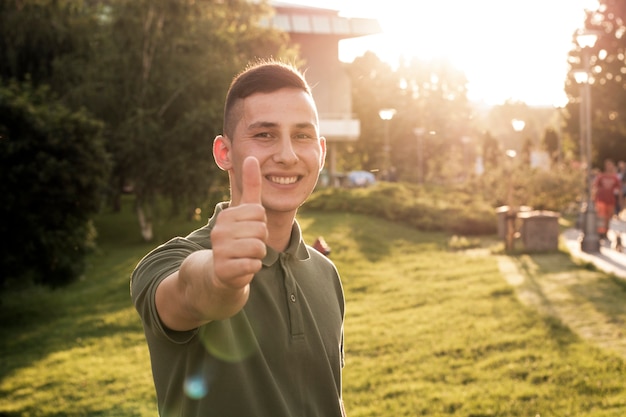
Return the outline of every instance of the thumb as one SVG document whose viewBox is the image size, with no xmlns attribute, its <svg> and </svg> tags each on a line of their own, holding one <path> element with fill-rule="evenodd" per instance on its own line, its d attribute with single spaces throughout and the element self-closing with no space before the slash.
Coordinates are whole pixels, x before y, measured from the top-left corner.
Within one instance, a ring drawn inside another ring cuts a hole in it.
<svg viewBox="0 0 626 417">
<path fill-rule="evenodd" d="M 260 168 L 258 160 L 254 157 L 250 156 L 244 160 L 242 168 L 242 191 L 240 204 L 261 204 L 261 184 L 262 180 Z"/>
</svg>

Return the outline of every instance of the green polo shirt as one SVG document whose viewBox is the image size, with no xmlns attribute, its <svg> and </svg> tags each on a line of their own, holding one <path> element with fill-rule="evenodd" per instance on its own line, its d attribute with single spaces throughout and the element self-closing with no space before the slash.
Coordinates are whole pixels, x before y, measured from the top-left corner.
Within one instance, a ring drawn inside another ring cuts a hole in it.
<svg viewBox="0 0 626 417">
<path fill-rule="evenodd" d="M 215 321 L 189 332 L 175 332 L 164 327 L 157 314 L 155 304 L 155 288 L 166 277 L 178 269 L 185 258 L 194 251 L 211 248 L 210 232 L 220 211 L 227 207 L 227 203 L 220 203 L 208 224 L 184 238 L 175 238 L 155 249 L 139 262 L 131 278 L 131 296 L 142 320 L 149 348 L 160 416 L 166 417 L 178 416 L 229 417 L 325 417 L 342 416 L 341 393 L 341 370 L 343 366 L 343 337 L 344 295 L 337 270 L 329 259 L 304 244 L 298 224 L 294 223 L 289 248 L 280 254 L 268 247 L 261 271 L 256 274 L 251 284 L 249 299 L 243 310 L 229 320 Z"/>
</svg>

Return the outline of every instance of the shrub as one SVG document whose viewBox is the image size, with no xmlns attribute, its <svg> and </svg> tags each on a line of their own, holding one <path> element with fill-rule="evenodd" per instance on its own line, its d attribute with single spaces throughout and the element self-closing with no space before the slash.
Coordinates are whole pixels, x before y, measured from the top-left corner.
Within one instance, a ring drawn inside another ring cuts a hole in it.
<svg viewBox="0 0 626 417">
<path fill-rule="evenodd" d="M 441 231 L 459 235 L 477 236 L 495 234 L 497 224 L 495 210 L 499 206 L 509 203 L 509 191 L 514 205 L 526 205 L 538 210 L 550 210 L 560 212 L 567 212 L 582 194 L 582 173 L 573 169 L 568 170 L 558 167 L 550 171 L 533 169 L 517 166 L 510 169 L 493 169 L 480 176 L 465 182 L 440 185 L 419 185 L 407 183 L 380 182 L 371 187 L 354 189 L 329 188 L 316 191 L 303 208 L 331 211 L 344 211 L 373 216 L 403 223 L 424 231 Z"/>
<path fill-rule="evenodd" d="M 482 175 L 474 178 L 463 186 L 478 199 L 483 201 L 493 207 L 510 204 L 517 205 L 526 205 L 538 210 L 548 210 L 560 212 L 567 212 L 575 201 L 579 201 L 584 191 L 583 174 L 580 170 L 562 166 L 558 166 L 550 170 L 533 169 L 519 165 L 510 169 L 494 169 L 486 172 Z"/>
<path fill-rule="evenodd" d="M 436 187 L 429 188 L 405 183 L 379 183 L 369 188 L 349 189 L 332 188 L 316 191 L 303 208 L 306 209 L 333 211 L 344 211 L 373 216 L 403 223 L 424 231 L 443 231 L 457 234 L 482 235 L 495 233 L 496 223 L 494 209 L 485 203 L 473 201 L 472 197 L 461 191 Z"/>
<path fill-rule="evenodd" d="M 8 282 L 29 277 L 36 282 L 54 286 L 63 284 L 77 278 L 83 270 L 85 254 L 96 236 L 90 218 L 98 209 L 103 184 L 106 179 L 108 163 L 102 140 L 99 135 L 101 125 L 82 112 L 73 112 L 54 100 L 45 88 L 34 89 L 27 83 L 20 85 L 13 83 L 8 86 L 0 86 L 0 164 L 2 171 L 0 190 L 4 203 L 0 205 L 0 233 L 3 237 L 4 247 L 0 254 L 0 288 Z"/>
</svg>

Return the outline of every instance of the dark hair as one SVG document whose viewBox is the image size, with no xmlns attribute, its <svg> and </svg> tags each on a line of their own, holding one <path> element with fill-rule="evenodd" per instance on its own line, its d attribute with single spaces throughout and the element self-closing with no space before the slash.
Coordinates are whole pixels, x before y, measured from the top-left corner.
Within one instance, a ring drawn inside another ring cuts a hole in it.
<svg viewBox="0 0 626 417">
<path fill-rule="evenodd" d="M 232 135 L 238 118 L 237 112 L 232 111 L 238 101 L 256 93 L 268 93 L 276 91 L 283 88 L 293 88 L 305 91 L 307 94 L 312 95 L 310 87 L 302 74 L 295 66 L 277 61 L 260 61 L 247 67 L 239 74 L 232 81 L 227 94 L 224 109 L 223 126 L 224 134 L 232 139 Z"/>
</svg>

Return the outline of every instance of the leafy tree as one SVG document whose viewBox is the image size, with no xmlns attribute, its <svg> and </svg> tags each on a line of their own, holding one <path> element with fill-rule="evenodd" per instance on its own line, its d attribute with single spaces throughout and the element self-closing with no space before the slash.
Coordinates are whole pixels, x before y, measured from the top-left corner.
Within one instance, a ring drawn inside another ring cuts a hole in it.
<svg viewBox="0 0 626 417">
<path fill-rule="evenodd" d="M 221 175 L 212 160 L 211 146 L 213 137 L 221 131 L 223 101 L 227 87 L 234 74 L 255 57 L 286 56 L 284 36 L 259 24 L 260 20 L 269 10 L 266 4 L 237 0 L 224 1 L 136 0 L 114 0 L 104 17 L 103 53 L 94 66 L 102 71 L 95 72 L 87 92 L 91 109 L 107 123 L 107 147 L 114 157 L 113 175 L 110 188 L 114 202 L 125 187 L 132 187 L 144 240 L 152 239 L 152 215 L 158 195 L 172 202 L 174 210 L 197 208 L 207 197 L 209 189 L 224 184 L 225 177 Z"/>
<path fill-rule="evenodd" d="M 396 98 L 399 94 L 398 80 L 390 66 L 382 61 L 373 52 L 366 52 L 363 56 L 357 58 L 346 68 L 351 79 L 353 110 L 361 121 L 361 135 L 354 145 L 354 153 L 356 160 L 353 169 L 376 170 L 382 170 L 384 165 L 384 127 L 379 115 L 380 110 L 386 108 L 397 108 Z"/>
<path fill-rule="evenodd" d="M 14 79 L 22 81 L 27 79 L 35 85 L 49 85 L 52 91 L 58 94 L 60 100 L 73 108 L 77 108 L 84 104 L 80 93 L 85 74 L 85 70 L 96 52 L 94 48 L 94 40 L 98 33 L 100 9 L 98 2 L 85 2 L 81 0 L 39 0 L 35 1 L 0 1 L 0 79 L 7 80 Z"/>
<path fill-rule="evenodd" d="M 373 170 L 381 168 L 383 163 L 384 126 L 378 111 L 385 108 L 394 108 L 398 112 L 390 122 L 391 161 L 401 179 L 419 180 L 423 175 L 457 177 L 459 172 L 452 172 L 451 158 L 466 161 L 470 159 L 463 138 L 471 136 L 473 132 L 470 123 L 470 110 L 466 95 L 466 79 L 464 74 L 454 68 L 447 61 L 420 61 L 416 59 L 402 63 L 395 72 L 388 64 L 382 62 L 375 54 L 368 52 L 347 67 L 352 82 L 354 110 L 361 122 L 361 136 L 354 146 L 354 152 L 360 156 L 360 169 Z M 461 170 L 468 170 L 468 166 L 462 166 Z"/>
<path fill-rule="evenodd" d="M 490 132 L 486 132 L 482 138 L 482 152 L 484 167 L 486 171 L 492 170 L 496 168 L 501 165 L 502 154 L 502 150 L 499 143 L 496 138 L 492 136 Z"/>
<path fill-rule="evenodd" d="M 491 109 L 488 115 L 487 121 L 493 135 L 499 139 L 502 145 L 503 149 L 511 149 L 520 152 L 523 146 L 523 137 L 530 129 L 530 122 L 533 116 L 530 107 L 522 102 L 509 100 L 501 105 L 495 106 Z M 512 121 L 517 119 L 525 122 L 521 132 L 515 132 Z"/>
<path fill-rule="evenodd" d="M 618 0 L 600 0 L 598 9 L 587 14 L 583 27 L 589 30 L 596 31 L 599 35 L 596 45 L 590 50 L 592 127 L 592 162 L 598 167 L 605 158 L 623 159 L 626 155 L 626 120 L 624 112 L 626 105 L 626 65 L 623 58 L 626 53 L 626 3 Z M 574 80 L 574 71 L 584 69 L 583 52 L 574 40 L 569 56 L 570 71 L 566 81 L 566 91 L 570 99 L 567 109 L 569 115 L 567 128 L 573 137 L 580 137 L 580 114 L 581 90 Z"/>
<path fill-rule="evenodd" d="M 0 255 L 2 271 L 0 283 L 5 284 L 30 276 L 30 280 L 55 286 L 75 279 L 82 272 L 85 254 L 95 235 L 90 218 L 99 207 L 101 187 L 106 179 L 108 162 L 100 135 L 101 125 L 81 109 L 80 92 L 85 68 L 93 53 L 93 34 L 97 34 L 97 9 L 79 0 L 39 0 L 26 2 L 12 1 L 0 2 L 0 136 L 0 162 L 2 169 L 0 192 L 3 197 L 2 213 L 4 220 L 1 230 L 5 236 L 12 236 Z"/>
<path fill-rule="evenodd" d="M 402 94 L 399 100 L 400 106 L 399 123 L 400 129 L 396 157 L 400 160 L 405 172 L 415 172 L 415 155 L 421 155 L 419 160 L 428 162 L 422 168 L 425 172 L 418 175 L 446 180 L 455 180 L 471 171 L 468 139 L 475 133 L 470 123 L 471 111 L 467 97 L 467 80 L 465 74 L 454 67 L 447 60 L 425 60 L 414 59 L 401 63 L 397 71 L 402 89 Z M 419 146 L 415 153 L 405 151 Z"/>
<path fill-rule="evenodd" d="M 0 215 L 4 220 L 0 225 L 0 233 L 5 237 L 0 257 L 0 288 L 12 281 L 30 276 L 33 281 L 55 286 L 71 281 L 80 275 L 84 267 L 84 256 L 95 238 L 91 217 L 100 207 L 102 184 L 107 174 L 107 157 L 100 134 L 101 124 L 82 112 L 74 112 L 55 99 L 46 87 L 35 88 L 27 81 L 21 84 L 13 82 L 7 85 L 0 84 L 0 165 L 2 169 L 0 187 L 3 203 L 0 207 Z"/>
<path fill-rule="evenodd" d="M 552 128 L 545 129 L 543 140 L 543 144 L 546 150 L 550 156 L 552 162 L 554 163 L 558 161 L 559 147 L 559 137 L 556 131 Z"/>
</svg>

